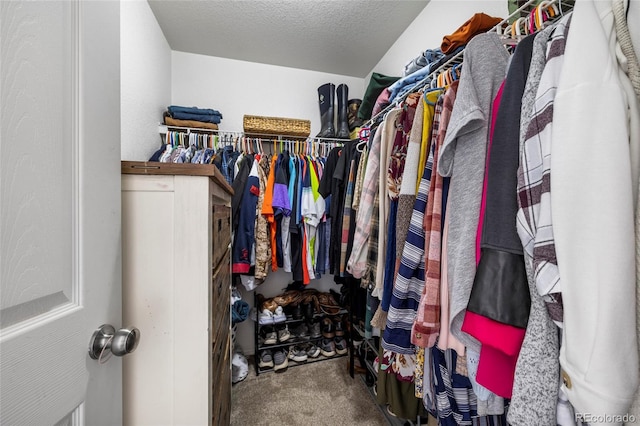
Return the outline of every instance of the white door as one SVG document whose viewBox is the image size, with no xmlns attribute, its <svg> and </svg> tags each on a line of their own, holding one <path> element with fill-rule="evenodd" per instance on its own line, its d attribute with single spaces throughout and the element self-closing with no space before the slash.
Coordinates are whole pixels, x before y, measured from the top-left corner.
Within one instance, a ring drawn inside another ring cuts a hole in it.
<svg viewBox="0 0 640 426">
<path fill-rule="evenodd" d="M 118 425 L 122 420 L 121 359 L 113 357 L 104 364 L 90 358 L 87 350 L 93 330 L 106 322 L 121 327 L 120 183 L 120 2 L 66 1 L 2 1 L 0 5 L 0 97 L 1 101 L 0 172 L 0 425 Z"/>
</svg>

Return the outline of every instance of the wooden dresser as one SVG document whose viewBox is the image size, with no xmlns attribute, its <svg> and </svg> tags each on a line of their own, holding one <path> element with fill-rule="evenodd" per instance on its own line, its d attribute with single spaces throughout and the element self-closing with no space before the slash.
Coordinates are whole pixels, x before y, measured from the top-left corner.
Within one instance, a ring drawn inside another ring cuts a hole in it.
<svg viewBox="0 0 640 426">
<path fill-rule="evenodd" d="M 216 167 L 212 165 L 154 163 L 150 162 L 122 162 L 123 323 L 137 325 L 141 332 L 141 340 L 137 351 L 123 359 L 123 419 L 125 425 L 228 425 L 230 420 L 231 371 L 230 260 L 230 207 L 232 190 Z"/>
</svg>

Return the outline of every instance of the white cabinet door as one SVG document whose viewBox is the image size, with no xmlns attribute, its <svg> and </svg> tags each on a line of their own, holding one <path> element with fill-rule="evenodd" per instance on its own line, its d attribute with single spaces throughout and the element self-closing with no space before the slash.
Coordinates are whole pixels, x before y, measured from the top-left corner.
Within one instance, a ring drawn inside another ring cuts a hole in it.
<svg viewBox="0 0 640 426">
<path fill-rule="evenodd" d="M 118 2 L 50 1 L 0 1 L 0 97 L 1 101 L 0 170 L 0 425 L 116 425 L 122 422 L 121 359 L 113 357 L 103 365 L 90 358 L 87 351 L 92 331 L 105 322 L 121 327 L 120 188 L 120 6 Z"/>
</svg>

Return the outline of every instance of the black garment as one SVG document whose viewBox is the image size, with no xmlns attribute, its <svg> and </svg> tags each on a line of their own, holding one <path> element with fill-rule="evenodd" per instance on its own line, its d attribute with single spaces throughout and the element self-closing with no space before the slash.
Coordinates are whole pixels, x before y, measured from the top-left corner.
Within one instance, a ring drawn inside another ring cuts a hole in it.
<svg viewBox="0 0 640 426">
<path fill-rule="evenodd" d="M 283 260 L 282 237 L 281 233 L 282 227 L 282 219 L 283 215 L 279 209 L 279 213 L 275 214 L 274 218 L 276 225 L 276 234 L 275 238 L 276 242 L 276 260 L 278 268 L 283 268 Z"/>
<path fill-rule="evenodd" d="M 487 177 L 486 203 L 481 242 L 482 251 L 469 302 L 468 310 L 500 322 L 522 328 L 526 328 L 531 304 L 522 246 L 516 227 L 517 199 L 517 173 L 519 162 L 519 148 L 520 114 L 522 99 L 532 55 L 534 35 L 530 35 L 519 43 L 512 58 L 504 85 L 503 92 L 496 118 L 489 158 Z"/>
<path fill-rule="evenodd" d="M 292 276 L 294 281 L 304 281 L 304 277 L 302 259 L 303 233 L 300 225 L 295 225 L 295 219 L 292 216 L 291 222 L 294 226 L 290 226 L 290 237 L 291 259 Z"/>
<path fill-rule="evenodd" d="M 302 181 L 301 177 L 302 169 L 299 157 L 295 156 L 293 157 L 296 173 L 296 178 L 294 183 L 293 194 L 294 194 L 293 201 L 290 224 L 289 223 L 291 248 L 291 262 L 293 281 L 303 281 L 304 277 L 302 259 L 302 250 L 304 237 L 302 227 L 302 223 L 297 223 L 298 205 L 298 189 Z"/>
<path fill-rule="evenodd" d="M 341 242 L 346 192 L 351 164 L 358 152 L 356 142 L 351 141 L 344 144 L 341 154 L 335 169 L 333 177 L 337 184 L 336 189 L 332 196 L 332 210 L 335 206 L 335 217 L 332 217 L 332 229 L 330 243 L 330 253 L 333 252 L 333 269 L 329 271 L 334 274 L 334 281 L 341 284 L 343 280 L 340 274 Z"/>
<path fill-rule="evenodd" d="M 329 273 L 334 274 L 335 256 L 332 243 L 334 239 L 335 221 L 337 214 L 338 198 L 332 194 L 338 194 L 338 180 L 334 179 L 334 174 L 339 160 L 341 156 L 342 148 L 337 147 L 332 149 L 326 159 L 323 175 L 319 183 L 319 193 L 325 199 L 325 203 L 328 205 L 327 212 L 327 216 L 331 218 L 330 242 L 329 257 Z"/>
<path fill-rule="evenodd" d="M 352 205 L 347 207 L 351 210 L 350 219 L 349 231 L 347 243 L 346 256 L 347 262 L 350 257 L 353 247 L 356 225 L 356 211 L 352 209 Z M 354 149 L 352 164 L 354 178 L 357 178 L 357 171 L 359 167 L 359 163 L 361 159 L 361 153 L 355 148 L 357 144 L 353 143 Z M 346 264 L 345 266 L 345 270 L 342 275 L 344 277 L 353 277 L 350 273 L 346 271 Z M 348 173 L 347 176 L 348 179 Z"/>
<path fill-rule="evenodd" d="M 232 197 L 232 221 L 233 219 L 232 227 L 233 231 L 237 230 L 239 217 L 239 210 L 247 181 L 251 168 L 253 164 L 254 156 L 253 154 L 248 154 L 243 157 L 239 166 L 239 171 L 234 180 L 232 186 L 234 193 Z"/>
</svg>

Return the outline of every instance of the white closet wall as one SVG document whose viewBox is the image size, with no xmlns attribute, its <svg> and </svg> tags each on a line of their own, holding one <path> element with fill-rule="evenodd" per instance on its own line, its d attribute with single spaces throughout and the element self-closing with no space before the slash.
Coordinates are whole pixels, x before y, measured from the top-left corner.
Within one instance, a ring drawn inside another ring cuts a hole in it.
<svg viewBox="0 0 640 426">
<path fill-rule="evenodd" d="M 120 34 L 121 42 L 121 160 L 146 161 L 160 145 L 160 137 L 157 131 L 163 110 L 168 106 L 171 99 L 171 50 L 147 2 L 143 1 L 122 1 L 120 4 L 121 20 Z"/>
<path fill-rule="evenodd" d="M 172 91 L 171 100 L 173 104 L 217 109 L 224 115 L 219 129 L 230 130 L 242 130 L 243 115 L 270 116 L 311 120 L 311 136 L 316 135 L 320 130 L 320 115 L 317 97 L 317 89 L 320 85 L 330 82 L 337 86 L 343 82 L 349 89 L 349 98 L 361 98 L 364 92 L 364 78 L 355 77 L 242 61 L 189 53 L 172 51 Z"/>
</svg>

